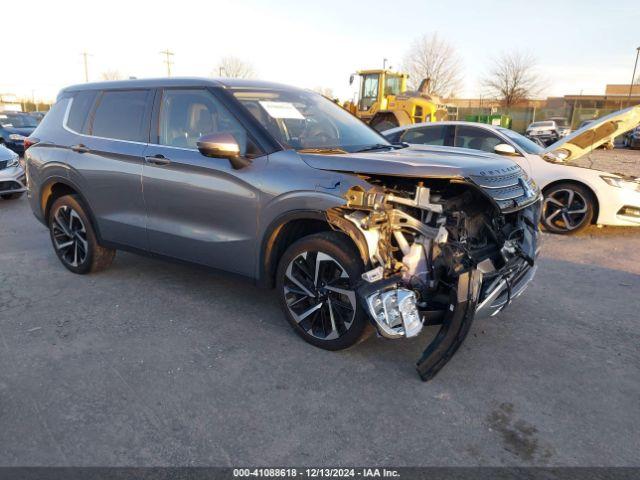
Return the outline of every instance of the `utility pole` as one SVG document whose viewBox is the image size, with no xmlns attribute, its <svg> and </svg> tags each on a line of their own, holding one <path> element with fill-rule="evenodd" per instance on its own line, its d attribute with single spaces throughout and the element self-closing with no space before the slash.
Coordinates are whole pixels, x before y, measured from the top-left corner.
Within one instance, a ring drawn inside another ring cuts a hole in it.
<svg viewBox="0 0 640 480">
<path fill-rule="evenodd" d="M 630 85 L 628 97 L 628 106 L 632 105 L 631 104 L 631 96 L 635 79 L 636 77 L 636 71 L 638 63 L 638 58 L 640 55 L 640 47 L 637 47 L 636 52 L 636 57 L 634 66 L 633 73 Z"/>
<path fill-rule="evenodd" d="M 165 50 L 160 52 L 160 54 L 165 55 L 165 62 L 167 66 L 167 76 L 171 77 L 171 66 L 174 62 L 170 58 L 175 54 L 168 49 Z"/>
<path fill-rule="evenodd" d="M 383 70 L 386 70 L 386 65 L 388 60 L 387 58 L 383 58 Z"/>
<path fill-rule="evenodd" d="M 85 81 L 86 82 L 88 82 L 88 56 L 90 55 L 87 51 L 83 51 L 81 54 L 83 58 L 84 67 Z"/>
<path fill-rule="evenodd" d="M 223 77 L 223 73 L 224 71 L 226 75 L 226 70 L 224 66 L 220 66 L 219 69 L 219 77 Z"/>
</svg>

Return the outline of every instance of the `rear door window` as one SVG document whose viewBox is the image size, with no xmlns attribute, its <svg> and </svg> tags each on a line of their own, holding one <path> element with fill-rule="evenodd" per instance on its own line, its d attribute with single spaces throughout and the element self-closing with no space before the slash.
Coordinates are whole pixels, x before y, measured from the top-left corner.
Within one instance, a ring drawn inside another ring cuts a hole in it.
<svg viewBox="0 0 640 480">
<path fill-rule="evenodd" d="M 412 128 L 406 131 L 404 135 L 402 136 L 401 141 L 413 144 L 418 144 L 442 146 L 447 146 L 447 135 L 449 129 L 447 125 L 432 125 L 422 127 Z"/>
<path fill-rule="evenodd" d="M 463 125 L 456 126 L 455 141 L 454 146 L 459 147 L 483 151 L 493 153 L 495 146 L 505 142 L 492 132 L 488 130 L 471 126 Z"/>
<path fill-rule="evenodd" d="M 127 141 L 148 142 L 149 134 L 149 123 L 151 90 L 132 90 L 130 91 L 105 91 L 99 99 L 93 118 L 91 133 L 94 136 Z"/>
<path fill-rule="evenodd" d="M 77 93 L 73 96 L 72 103 L 67 121 L 67 127 L 76 132 L 81 133 L 87 133 L 88 127 L 88 115 L 94 102 L 97 92 L 95 91 L 85 91 Z"/>
</svg>

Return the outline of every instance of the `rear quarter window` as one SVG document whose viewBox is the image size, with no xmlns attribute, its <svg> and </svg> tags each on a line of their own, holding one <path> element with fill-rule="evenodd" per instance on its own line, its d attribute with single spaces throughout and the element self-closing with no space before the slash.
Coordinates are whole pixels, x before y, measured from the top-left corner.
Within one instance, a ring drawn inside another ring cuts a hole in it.
<svg viewBox="0 0 640 480">
<path fill-rule="evenodd" d="M 87 123 L 88 116 L 96 96 L 96 91 L 87 91 L 85 92 L 80 92 L 74 95 L 72 99 L 72 103 L 67 121 L 67 127 L 76 132 L 81 133 L 87 133 Z"/>
<path fill-rule="evenodd" d="M 120 140 L 143 142 L 148 142 L 148 132 L 150 104 L 150 90 L 136 90 L 134 91 L 105 91 L 98 100 L 98 104 L 93 115 L 91 134 L 95 136 Z"/>
</svg>

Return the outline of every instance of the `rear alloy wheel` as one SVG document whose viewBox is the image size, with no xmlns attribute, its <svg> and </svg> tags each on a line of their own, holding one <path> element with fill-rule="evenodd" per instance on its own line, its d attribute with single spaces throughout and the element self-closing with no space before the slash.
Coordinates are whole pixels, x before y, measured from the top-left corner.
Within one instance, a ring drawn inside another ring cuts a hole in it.
<svg viewBox="0 0 640 480">
<path fill-rule="evenodd" d="M 109 266 L 115 255 L 115 250 L 106 248 L 99 245 L 91 223 L 78 199 L 73 195 L 67 195 L 56 200 L 50 209 L 49 222 L 50 236 L 56 254 L 64 266 L 69 270 L 75 273 L 82 274 L 99 271 Z"/>
<path fill-rule="evenodd" d="M 337 350 L 349 347 L 359 340 L 367 324 L 367 317 L 357 304 L 355 283 L 362 272 L 362 262 L 357 252 L 344 235 L 336 232 L 326 232 L 305 237 L 291 246 L 282 257 L 278 271 L 277 288 L 281 297 L 281 303 L 289 322 L 297 333 L 306 341 L 318 347 L 330 350 Z"/>
<path fill-rule="evenodd" d="M 594 212 L 594 201 L 591 193 L 585 188 L 579 185 L 571 184 L 562 184 L 556 186 L 545 192 L 542 213 L 542 222 L 546 230 L 553 233 L 564 234 L 573 234 L 585 228 L 592 223 Z"/>
</svg>

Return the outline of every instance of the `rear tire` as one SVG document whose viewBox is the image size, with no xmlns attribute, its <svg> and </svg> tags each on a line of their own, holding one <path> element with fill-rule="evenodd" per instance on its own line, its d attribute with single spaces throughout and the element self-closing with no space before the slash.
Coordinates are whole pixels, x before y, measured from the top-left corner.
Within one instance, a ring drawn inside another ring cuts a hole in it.
<svg viewBox="0 0 640 480">
<path fill-rule="evenodd" d="M 338 232 L 323 232 L 302 238 L 290 246 L 282 256 L 277 272 L 276 285 L 282 308 L 288 321 L 296 333 L 308 343 L 326 350 L 340 350 L 352 346 L 362 338 L 369 320 L 363 309 L 358 305 L 355 288 L 364 268 L 359 253 L 348 237 Z"/>
<path fill-rule="evenodd" d="M 1 198 L 5 200 L 14 200 L 19 198 L 23 196 L 24 192 L 18 192 L 16 193 L 4 194 L 0 195 Z"/>
<path fill-rule="evenodd" d="M 378 115 L 373 118 L 370 123 L 370 126 L 379 132 L 382 132 L 399 126 L 399 123 L 395 116 L 391 114 L 385 114 L 383 115 Z"/>
<path fill-rule="evenodd" d="M 105 269 L 111 264 L 115 256 L 116 251 L 99 245 L 94 229 L 86 210 L 77 195 L 67 195 L 57 199 L 51 207 L 48 222 L 52 244 L 55 252 L 62 264 L 73 273 L 84 274 L 95 272 Z"/>
</svg>

